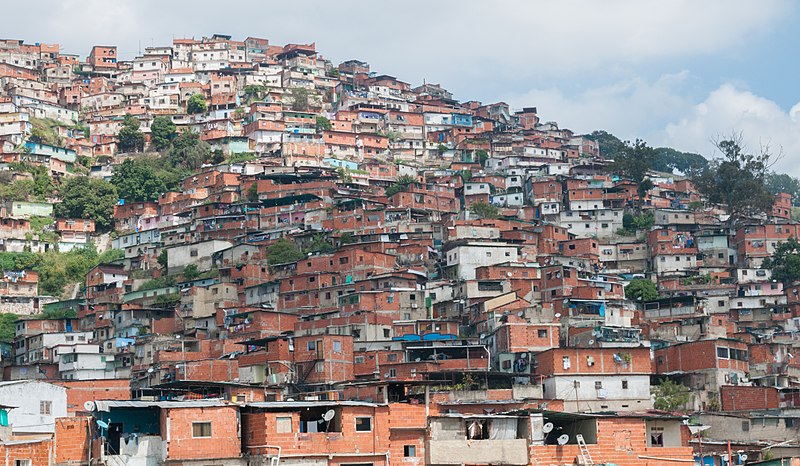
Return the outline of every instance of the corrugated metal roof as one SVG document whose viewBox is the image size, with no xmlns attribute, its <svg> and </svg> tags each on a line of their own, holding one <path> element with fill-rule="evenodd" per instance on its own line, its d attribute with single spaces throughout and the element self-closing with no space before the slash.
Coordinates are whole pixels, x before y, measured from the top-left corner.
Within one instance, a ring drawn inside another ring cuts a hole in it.
<svg viewBox="0 0 800 466">
<path fill-rule="evenodd" d="M 169 409 L 190 408 L 204 408 L 230 406 L 238 406 L 219 399 L 207 400 L 175 401 L 157 401 L 99 400 L 95 401 L 97 411 L 110 411 L 111 408 L 146 408 L 153 407 Z"/>
<path fill-rule="evenodd" d="M 386 404 L 382 404 L 356 401 L 288 401 L 282 402 L 262 402 L 248 403 L 246 407 L 263 408 L 275 408 L 279 409 L 292 408 L 334 407 L 345 406 L 368 407 L 386 406 Z"/>
</svg>

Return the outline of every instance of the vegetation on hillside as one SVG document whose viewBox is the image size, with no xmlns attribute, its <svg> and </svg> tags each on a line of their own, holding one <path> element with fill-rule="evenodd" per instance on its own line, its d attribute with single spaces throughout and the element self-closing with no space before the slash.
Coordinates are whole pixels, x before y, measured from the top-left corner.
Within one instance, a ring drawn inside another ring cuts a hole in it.
<svg viewBox="0 0 800 466">
<path fill-rule="evenodd" d="M 648 169 L 664 172 L 670 172 L 677 171 L 685 173 L 692 169 L 696 169 L 704 167 L 708 164 L 708 160 L 700 154 L 679 151 L 668 147 L 652 148 L 652 155 L 647 161 Z M 627 144 L 612 134 L 605 131 L 599 130 L 587 135 L 588 138 L 597 141 L 600 147 L 600 152 L 602 158 L 615 160 L 618 155 L 625 152 Z"/>
</svg>

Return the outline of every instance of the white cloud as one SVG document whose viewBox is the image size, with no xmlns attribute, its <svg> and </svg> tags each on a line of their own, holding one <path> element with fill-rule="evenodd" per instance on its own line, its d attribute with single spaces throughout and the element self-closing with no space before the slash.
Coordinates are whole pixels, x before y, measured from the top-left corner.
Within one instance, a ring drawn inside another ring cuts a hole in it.
<svg viewBox="0 0 800 466">
<path fill-rule="evenodd" d="M 687 114 L 666 126 L 662 136 L 662 143 L 679 149 L 711 154 L 713 150 L 712 139 L 740 133 L 749 150 L 758 151 L 763 145 L 768 144 L 774 153 L 783 152 L 783 156 L 777 163 L 774 169 L 800 177 L 800 102 L 787 113 L 777 103 L 746 90 L 742 90 L 731 84 L 725 84 L 710 93 L 704 101 L 695 105 Z"/>
<path fill-rule="evenodd" d="M 524 106 L 537 106 L 541 119 L 558 122 L 561 126 L 582 133 L 600 129 L 606 130 L 623 139 L 648 138 L 654 127 L 660 128 L 689 111 L 694 103 L 689 96 L 691 92 L 687 91 L 694 79 L 687 70 L 679 73 L 664 75 L 652 82 L 639 78 L 624 80 L 605 86 L 594 88 L 568 96 L 557 88 L 536 89 L 520 95 L 507 96 L 504 100 L 515 109 Z"/>
<path fill-rule="evenodd" d="M 476 84 L 484 95 L 462 95 L 464 99 L 501 95 L 500 89 L 512 87 L 520 92 L 539 79 L 575 78 L 576 73 L 621 71 L 640 63 L 659 63 L 664 60 L 734 52 L 740 46 L 768 33 L 792 7 L 790 0 L 702 0 L 643 1 L 639 0 L 572 0 L 567 2 L 516 0 L 412 0 L 391 4 L 369 0 L 310 0 L 301 3 L 246 0 L 223 5 L 213 0 L 171 1 L 145 0 L 31 0 L 3 5 L 4 18 L 15 18 L 4 25 L 4 35 L 35 41 L 62 42 L 68 51 L 85 55 L 95 43 L 113 43 L 133 54 L 139 44 L 168 43 L 173 36 L 200 36 L 220 32 L 242 38 L 251 35 L 272 39 L 275 43 L 316 41 L 321 52 L 337 60 L 357 58 L 370 62 L 378 71 L 394 74 L 418 84 L 423 78 L 440 82 L 461 94 L 475 94 Z"/>
</svg>

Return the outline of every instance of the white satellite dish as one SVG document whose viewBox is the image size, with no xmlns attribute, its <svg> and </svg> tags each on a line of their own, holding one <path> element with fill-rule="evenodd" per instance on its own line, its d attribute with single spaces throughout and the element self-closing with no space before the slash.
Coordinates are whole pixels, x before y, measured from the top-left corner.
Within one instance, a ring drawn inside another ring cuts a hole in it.
<svg viewBox="0 0 800 466">
<path fill-rule="evenodd" d="M 90 411 L 90 412 L 95 410 L 95 405 L 94 401 L 88 400 L 90 401 L 86 401 L 83 406 L 84 406 L 85 411 Z"/>
<path fill-rule="evenodd" d="M 519 311 L 517 315 L 520 317 L 524 317 L 525 316 L 525 312 L 523 311 Z"/>
<path fill-rule="evenodd" d="M 588 342 L 589 345 L 593 345 L 595 342 L 596 341 L 592 339 L 591 338 Z"/>
<path fill-rule="evenodd" d="M 332 409 L 327 411 L 323 414 L 322 419 L 327 422 L 331 421 L 335 416 L 335 411 Z"/>
<path fill-rule="evenodd" d="M 103 429 L 108 429 L 109 427 L 108 423 L 105 423 L 107 422 L 101 420 L 97 420 L 96 422 L 99 427 Z"/>
<path fill-rule="evenodd" d="M 563 434 L 557 438 L 557 441 L 558 445 L 564 445 L 568 443 L 569 439 L 569 435 L 565 434 Z"/>
<path fill-rule="evenodd" d="M 554 425 L 550 422 L 548 422 L 543 425 L 543 431 L 544 433 L 548 433 L 552 431 L 554 427 Z"/>
<path fill-rule="evenodd" d="M 740 462 L 744 462 L 747 461 L 748 457 L 748 455 L 743 453 L 739 455 Z"/>
<path fill-rule="evenodd" d="M 562 316 L 561 313 L 555 313 L 554 316 L 556 318 L 560 318 Z"/>
</svg>

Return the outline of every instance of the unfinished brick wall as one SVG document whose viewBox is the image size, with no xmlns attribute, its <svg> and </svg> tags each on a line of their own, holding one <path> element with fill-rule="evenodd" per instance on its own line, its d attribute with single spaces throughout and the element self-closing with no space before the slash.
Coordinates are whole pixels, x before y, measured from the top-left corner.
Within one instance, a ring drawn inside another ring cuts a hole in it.
<svg viewBox="0 0 800 466">
<path fill-rule="evenodd" d="M 8 465 L 16 464 L 16 460 L 30 460 L 30 466 L 50 466 L 51 462 L 52 444 L 52 439 L 37 439 L 39 440 L 21 441 L 25 443 L 9 444 L 0 444 L 0 457 L 3 457 Z"/>
<path fill-rule="evenodd" d="M 603 418 L 597 420 L 598 426 L 597 444 L 588 445 L 589 451 L 595 464 L 612 463 L 621 466 L 653 466 L 683 462 L 691 462 L 693 456 L 692 447 L 646 447 L 646 430 L 645 421 L 640 418 Z M 579 445 L 560 445 L 530 446 L 531 464 L 550 465 L 572 464 L 576 458 L 580 458 Z"/>
<path fill-rule="evenodd" d="M 67 402 L 67 412 L 70 414 L 84 410 L 84 403 L 87 401 L 102 400 L 131 400 L 130 379 L 106 379 L 104 380 L 66 381 L 54 382 L 66 388 Z"/>
<path fill-rule="evenodd" d="M 744 411 L 768 409 L 776 409 L 779 407 L 780 397 L 779 390 L 773 387 L 727 386 L 722 386 L 720 389 L 720 398 L 722 411 Z"/>
<path fill-rule="evenodd" d="M 237 435 L 239 428 L 237 416 L 238 407 L 232 406 L 216 407 L 165 409 L 161 409 L 161 431 L 168 434 L 167 456 L 167 460 L 234 458 L 240 456 L 241 444 Z M 193 426 L 194 422 L 211 422 L 211 437 L 193 437 Z M 167 427 L 167 418 L 170 419 Z"/>
<path fill-rule="evenodd" d="M 91 439 L 92 418 L 88 417 L 65 417 L 56 419 L 54 440 L 55 444 L 55 461 L 57 464 L 89 461 L 89 446 Z"/>
</svg>

